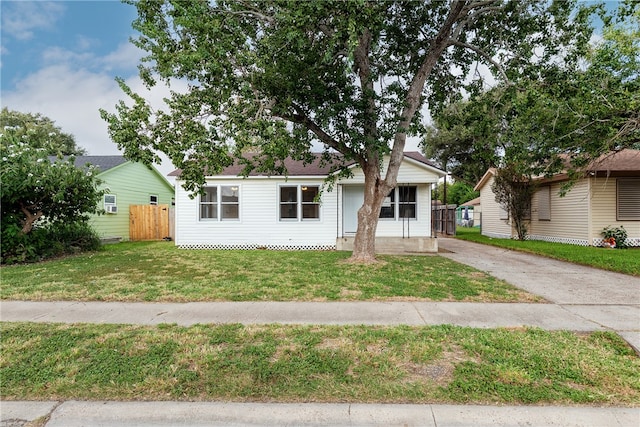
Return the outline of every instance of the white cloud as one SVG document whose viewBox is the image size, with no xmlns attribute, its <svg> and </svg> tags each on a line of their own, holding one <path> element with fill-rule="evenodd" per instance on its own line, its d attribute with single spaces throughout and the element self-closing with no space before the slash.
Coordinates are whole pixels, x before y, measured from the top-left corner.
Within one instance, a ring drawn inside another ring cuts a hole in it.
<svg viewBox="0 0 640 427">
<path fill-rule="evenodd" d="M 121 154 L 108 136 L 106 124 L 99 115 L 100 108 L 113 112 L 118 101 L 126 97 L 110 74 L 92 72 L 86 69 L 77 69 L 67 64 L 60 64 L 45 67 L 16 82 L 14 90 L 3 92 L 3 106 L 22 112 L 40 113 L 50 118 L 64 131 L 73 135 L 78 145 L 92 155 L 114 155 Z M 158 84 L 150 93 L 137 76 L 130 76 L 126 82 L 136 93 L 144 94 L 154 108 L 161 108 L 165 97 L 169 97 L 169 88 Z M 165 161 L 158 169 L 165 174 L 173 170 L 173 166 Z M 185 90 L 187 85 L 177 81 L 171 88 L 175 90 Z"/>
<path fill-rule="evenodd" d="M 56 2 L 4 2 L 2 9 L 2 19 L 3 33 L 20 40 L 28 40 L 32 38 L 35 30 L 53 28 L 58 19 L 61 18 L 65 9 L 63 4 Z"/>
<path fill-rule="evenodd" d="M 132 67 L 132 64 L 137 64 L 144 55 L 146 53 L 134 45 L 127 42 L 119 45 L 116 50 L 103 57 L 99 58 L 99 65 L 102 66 L 106 70 L 110 70 L 116 68 L 125 68 Z"/>
</svg>

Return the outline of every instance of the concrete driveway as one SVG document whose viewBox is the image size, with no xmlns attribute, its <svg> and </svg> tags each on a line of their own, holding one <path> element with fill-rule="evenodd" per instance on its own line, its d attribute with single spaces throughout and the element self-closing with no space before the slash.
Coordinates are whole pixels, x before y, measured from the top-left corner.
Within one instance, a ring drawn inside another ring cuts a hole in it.
<svg viewBox="0 0 640 427">
<path fill-rule="evenodd" d="M 551 302 L 559 304 L 640 305 L 640 277 L 636 277 L 602 270 L 515 251 L 449 238 L 438 238 L 438 248 L 445 250 L 440 255 L 487 272 L 493 276 L 504 280 L 520 288 L 545 298 Z"/>
</svg>

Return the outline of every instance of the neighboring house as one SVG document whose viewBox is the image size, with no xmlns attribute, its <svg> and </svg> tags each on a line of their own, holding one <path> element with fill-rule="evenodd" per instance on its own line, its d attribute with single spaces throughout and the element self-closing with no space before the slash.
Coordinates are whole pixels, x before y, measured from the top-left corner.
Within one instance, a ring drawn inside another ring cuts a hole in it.
<svg viewBox="0 0 640 427">
<path fill-rule="evenodd" d="M 601 158 L 586 168 L 585 176 L 577 181 L 563 198 L 559 194 L 561 187 L 568 179 L 567 174 L 559 174 L 549 179 L 537 179 L 535 192 L 532 198 L 530 219 L 527 225 L 529 239 L 573 244 L 587 246 L 601 246 L 603 239 L 601 232 L 607 226 L 617 227 L 624 226 L 628 234 L 627 244 L 631 246 L 640 246 L 640 150 L 627 149 Z M 481 193 L 482 219 L 482 234 L 492 237 L 509 238 L 516 236 L 507 212 L 499 206 L 491 189 L 494 179 L 495 169 L 489 169 L 474 188 Z"/>
<path fill-rule="evenodd" d="M 153 167 L 149 168 L 141 163 L 130 161 L 121 156 L 75 156 L 75 166 L 80 168 L 92 165 L 100 170 L 97 176 L 102 182 L 99 188 L 108 190 L 97 206 L 106 213 L 99 215 L 93 215 L 90 220 L 91 225 L 101 238 L 105 240 L 112 239 L 129 240 L 130 232 L 130 205 L 172 205 L 174 194 L 174 188 L 164 176 Z"/>
<path fill-rule="evenodd" d="M 194 197 L 181 186 L 180 170 L 169 175 L 176 176 L 175 244 L 184 248 L 246 249 L 264 248 L 286 250 L 310 249 L 321 250 L 351 250 L 357 226 L 357 210 L 363 205 L 364 175 L 355 164 L 351 164 L 353 175 L 350 179 L 339 179 L 330 191 L 322 186 L 330 171 L 330 166 L 321 164 L 318 153 L 314 162 L 307 165 L 291 160 L 284 162 L 289 176 L 270 176 L 254 173 L 245 178 L 239 176 L 242 167 L 236 165 L 226 168 L 218 175 L 207 177 L 203 195 Z M 437 244 L 431 233 L 431 187 L 444 173 L 418 152 L 406 152 L 399 171 L 398 185 L 384 202 L 377 229 L 377 250 L 437 251 Z"/>
<path fill-rule="evenodd" d="M 466 202 L 457 207 L 456 212 L 456 223 L 459 225 L 471 227 L 480 227 L 481 223 L 481 212 L 480 197 L 477 197 Z M 468 217 L 468 219 L 465 219 L 465 210 Z"/>
</svg>

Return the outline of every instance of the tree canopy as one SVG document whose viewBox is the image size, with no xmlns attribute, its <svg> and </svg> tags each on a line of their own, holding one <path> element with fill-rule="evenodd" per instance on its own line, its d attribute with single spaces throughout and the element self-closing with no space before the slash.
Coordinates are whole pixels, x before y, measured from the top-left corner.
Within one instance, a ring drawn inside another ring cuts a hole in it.
<svg viewBox="0 0 640 427">
<path fill-rule="evenodd" d="M 504 84 L 470 98 L 450 104 L 435 118 L 434 125 L 427 133 L 424 144 L 426 152 L 451 164 L 455 175 L 478 180 L 488 166 L 508 166 L 512 176 L 514 167 L 525 179 L 537 175 L 551 175 L 567 168 L 574 178 L 579 176 L 583 167 L 601 155 L 629 147 L 640 147 L 640 3 L 627 2 L 622 4 L 615 17 L 607 17 L 603 33 L 603 40 L 586 53 L 580 62 L 568 66 L 545 68 L 538 79 L 520 79 L 508 85 Z"/>
<path fill-rule="evenodd" d="M 157 151 L 165 152 L 181 172 L 187 189 L 197 190 L 205 183 L 205 173 L 213 174 L 237 159 L 249 169 L 282 172 L 282 160 L 287 157 L 306 159 L 314 147 L 341 153 L 347 160 L 355 160 L 365 173 L 364 203 L 358 214 L 358 226 L 352 259 L 365 261 L 374 259 L 376 222 L 385 196 L 395 187 L 407 136 L 420 134 L 422 106 L 436 111 L 463 87 L 472 93 L 483 87 L 482 74 L 471 70 L 482 62 L 501 80 L 512 80 L 522 76 L 538 76 L 541 68 L 561 61 L 576 62 L 590 39 L 589 9 L 572 1 L 504 0 L 420 2 L 396 1 L 377 2 L 364 0 L 296 2 L 275 0 L 217 1 L 125 0 L 137 7 L 138 18 L 132 26 L 142 34 L 133 42 L 149 54 L 140 66 L 140 74 L 148 86 L 181 78 L 190 83 L 187 93 L 172 93 L 165 110 L 154 110 L 119 78 L 121 87 L 134 103 L 119 102 L 115 115 L 102 110 L 111 136 L 128 158 L 148 162 L 157 161 Z M 385 154 L 391 158 L 383 176 L 381 166 Z M 241 155 L 248 150 L 259 153 L 249 161 Z"/>
<path fill-rule="evenodd" d="M 10 110 L 5 106 L 0 113 L 0 127 L 5 135 L 12 134 L 17 141 L 21 141 L 26 143 L 33 148 L 42 148 L 47 155 L 55 156 L 74 155 L 82 155 L 87 154 L 85 150 L 77 146 L 74 136 L 64 132 L 51 119 L 40 114 L 26 113 Z"/>
</svg>

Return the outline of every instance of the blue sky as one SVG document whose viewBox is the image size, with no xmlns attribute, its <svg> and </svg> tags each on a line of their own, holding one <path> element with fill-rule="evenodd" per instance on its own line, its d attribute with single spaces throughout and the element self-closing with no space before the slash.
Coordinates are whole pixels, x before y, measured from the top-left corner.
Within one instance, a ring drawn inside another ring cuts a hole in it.
<svg viewBox="0 0 640 427">
<path fill-rule="evenodd" d="M 21 1 L 1 0 L 1 61 L 0 100 L 2 107 L 24 112 L 41 113 L 55 121 L 62 130 L 75 136 L 77 144 L 93 155 L 119 154 L 116 145 L 109 140 L 105 123 L 99 117 L 99 107 L 114 112 L 114 106 L 124 95 L 113 79 L 117 76 L 122 77 L 137 92 L 144 92 L 137 74 L 137 65 L 143 53 L 129 43 L 129 38 L 136 35 L 130 25 L 136 16 L 136 8 L 116 0 L 72 1 Z M 168 93 L 166 88 L 160 87 L 147 95 L 154 105 L 159 105 L 161 99 Z M 170 171 L 172 167 L 166 164 L 162 171 Z M 616 3 L 610 2 L 609 9 Z"/>
<path fill-rule="evenodd" d="M 136 70 L 143 53 L 129 42 L 129 38 L 136 35 L 130 24 L 137 16 L 135 7 L 116 0 L 90 1 L 12 1 L 0 0 L 1 22 L 1 75 L 0 98 L 2 107 L 23 112 L 40 113 L 52 119 L 62 130 L 75 136 L 77 144 L 93 155 L 109 155 L 120 154 L 116 146 L 108 137 L 106 123 L 98 116 L 100 107 L 112 112 L 118 100 L 126 98 L 114 80 L 116 76 L 123 77 L 135 91 L 144 92 Z M 167 89 L 160 87 L 147 97 L 158 104 L 167 93 Z M 165 164 L 160 171 L 169 173 L 173 166 Z"/>
</svg>

